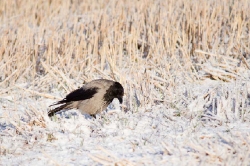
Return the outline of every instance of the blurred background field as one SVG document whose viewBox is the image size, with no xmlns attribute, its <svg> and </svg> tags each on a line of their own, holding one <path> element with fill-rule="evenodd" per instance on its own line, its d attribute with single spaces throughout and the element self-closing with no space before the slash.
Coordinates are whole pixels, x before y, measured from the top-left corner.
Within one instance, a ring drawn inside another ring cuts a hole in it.
<svg viewBox="0 0 250 166">
<path fill-rule="evenodd" d="M 247 165 L 250 161 L 250 69 L 250 1 L 240 0 L 192 0 L 188 1 L 182 0 L 138 0 L 134 1 L 124 0 L 39 0 L 35 1 L 1 0 L 0 5 L 0 153 L 0 162 L 4 165 L 30 165 L 35 163 L 41 165 L 71 165 L 88 164 L 148 165 L 177 165 L 181 164 L 204 165 L 208 164 L 227 165 Z M 108 111 L 95 120 L 83 117 L 77 110 L 70 111 L 73 115 L 62 115 L 51 121 L 47 116 L 48 106 L 84 83 L 99 78 L 118 80 L 125 88 L 124 102 L 120 109 L 115 100 Z"/>
</svg>

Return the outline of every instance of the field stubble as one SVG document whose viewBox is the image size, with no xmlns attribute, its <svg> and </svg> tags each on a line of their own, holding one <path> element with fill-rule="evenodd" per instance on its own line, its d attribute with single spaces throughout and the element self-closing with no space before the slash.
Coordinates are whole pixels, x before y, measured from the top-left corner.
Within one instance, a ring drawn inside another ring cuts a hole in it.
<svg viewBox="0 0 250 166">
<path fill-rule="evenodd" d="M 181 0 L 153 1 L 148 0 L 130 1 L 123 0 L 83 1 L 67 1 L 61 0 L 39 1 L 1 0 L 0 5 L 0 133 L 0 162 L 9 165 L 11 160 L 14 164 L 30 164 L 34 163 L 47 164 L 86 164 L 93 163 L 126 165 L 155 164 L 240 164 L 244 165 L 250 163 L 249 155 L 250 87 L 249 83 L 250 77 L 249 67 L 250 61 L 250 1 L 232 1 L 196 0 L 188 1 Z M 121 111 L 115 102 L 106 114 L 96 120 L 87 119 L 81 115 L 71 115 L 67 118 L 59 117 L 50 122 L 46 114 L 48 105 L 84 83 L 97 78 L 115 79 L 123 84 L 125 91 L 124 103 Z"/>
</svg>

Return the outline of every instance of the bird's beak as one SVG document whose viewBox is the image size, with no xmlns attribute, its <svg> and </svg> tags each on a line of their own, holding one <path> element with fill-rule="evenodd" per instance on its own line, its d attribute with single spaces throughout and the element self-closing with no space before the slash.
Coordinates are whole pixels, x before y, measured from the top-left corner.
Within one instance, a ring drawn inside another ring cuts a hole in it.
<svg viewBox="0 0 250 166">
<path fill-rule="evenodd" d="M 118 99 L 120 103 L 121 105 L 123 101 L 123 98 L 122 97 L 118 97 Z"/>
</svg>

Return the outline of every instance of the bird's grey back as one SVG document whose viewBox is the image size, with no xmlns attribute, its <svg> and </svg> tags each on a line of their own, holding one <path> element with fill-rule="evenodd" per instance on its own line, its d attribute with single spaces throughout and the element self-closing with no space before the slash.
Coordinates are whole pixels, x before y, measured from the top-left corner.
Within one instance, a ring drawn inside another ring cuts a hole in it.
<svg viewBox="0 0 250 166">
<path fill-rule="evenodd" d="M 83 85 L 83 88 L 89 89 L 88 88 L 98 87 L 99 89 L 106 90 L 114 83 L 114 81 L 103 79 L 99 79 L 86 83 L 87 84 Z"/>
<path fill-rule="evenodd" d="M 82 111 L 81 112 L 90 114 L 91 115 L 98 113 L 103 110 L 106 109 L 109 103 L 103 100 L 103 97 L 110 86 L 114 84 L 114 82 L 109 80 L 103 79 L 99 79 L 90 82 L 84 85 L 82 88 L 87 89 L 95 87 L 99 88 L 97 90 L 98 92 L 91 98 L 86 100 L 80 101 L 78 103 L 77 108 Z"/>
</svg>

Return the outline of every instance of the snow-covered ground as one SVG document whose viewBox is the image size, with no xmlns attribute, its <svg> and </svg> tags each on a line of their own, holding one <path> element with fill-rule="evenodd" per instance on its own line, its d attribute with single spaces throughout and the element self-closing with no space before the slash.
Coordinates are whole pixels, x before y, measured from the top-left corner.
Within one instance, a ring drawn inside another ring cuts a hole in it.
<svg viewBox="0 0 250 166">
<path fill-rule="evenodd" d="M 204 85 L 194 86 L 188 90 L 182 89 L 183 101 L 177 101 L 175 106 L 168 109 L 164 103 L 160 103 L 152 107 L 142 106 L 126 112 L 121 110 L 118 101 L 114 100 L 107 112 L 98 115 L 96 119 L 80 114 L 77 110 L 73 110 L 59 114 L 51 119 L 46 114 L 49 105 L 56 100 L 42 98 L 17 101 L 20 99 L 9 96 L 1 99 L 0 116 L 0 161 L 1 165 L 205 165 L 209 164 L 218 165 L 248 165 L 250 160 L 250 124 L 249 126 L 250 99 L 249 82 L 244 82 L 222 83 L 215 81 L 211 81 Z M 244 107 L 239 104 L 246 104 Z M 16 111 L 7 111 L 15 109 Z M 25 110 L 34 110 L 28 112 Z"/>
<path fill-rule="evenodd" d="M 249 13 L 250 1 L 184 0 L 142 0 L 138 1 L 114 0 L 83 1 L 75 0 L 38 0 L 34 1 L 8 0 L 0 0 L 0 166 L 41 165 L 176 165 L 250 165 L 250 34 L 250 11 Z M 118 80 L 123 86 L 125 91 L 124 102 L 121 107 L 116 99 L 109 108 L 94 119 L 74 109 L 57 115 L 51 119 L 47 115 L 47 107 L 84 83 L 99 78 Z"/>
</svg>

